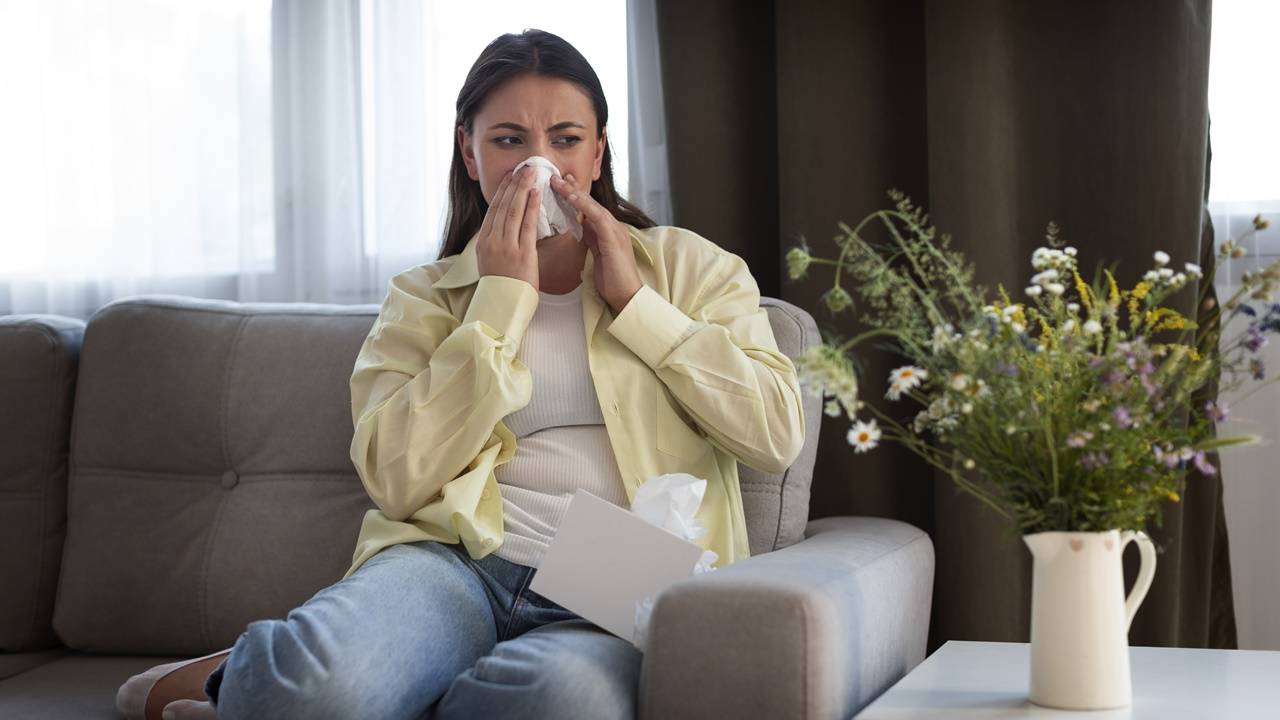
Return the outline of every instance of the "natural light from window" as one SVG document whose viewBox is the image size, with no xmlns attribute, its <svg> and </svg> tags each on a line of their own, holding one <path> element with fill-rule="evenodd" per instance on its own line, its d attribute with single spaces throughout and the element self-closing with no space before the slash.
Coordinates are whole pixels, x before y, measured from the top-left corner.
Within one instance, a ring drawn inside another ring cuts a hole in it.
<svg viewBox="0 0 1280 720">
<path fill-rule="evenodd" d="M 1280 27 L 1280 3 L 1269 0 L 1213 0 L 1209 88 L 1210 131 L 1212 158 L 1209 198 L 1217 243 L 1238 235 L 1250 228 L 1253 216 L 1260 213 L 1272 220 L 1271 229 L 1256 236 L 1256 242 L 1246 243 L 1257 254 L 1274 254 L 1280 251 L 1280 94 L 1275 87 L 1280 58 L 1277 54 L 1275 34 Z"/>
</svg>

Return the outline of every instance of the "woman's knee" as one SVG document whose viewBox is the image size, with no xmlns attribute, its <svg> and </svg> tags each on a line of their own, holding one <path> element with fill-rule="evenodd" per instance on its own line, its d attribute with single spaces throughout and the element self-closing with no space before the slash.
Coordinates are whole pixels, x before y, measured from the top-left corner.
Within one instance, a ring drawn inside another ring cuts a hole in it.
<svg viewBox="0 0 1280 720">
<path fill-rule="evenodd" d="M 251 622 L 234 647 L 224 667 L 216 701 L 220 718 L 279 718 L 293 717 L 326 718 L 361 717 L 366 709 L 372 689 L 360 667 L 347 664 L 339 668 L 334 660 L 307 640 L 306 635 L 291 621 L 273 619 Z"/>
<path fill-rule="evenodd" d="M 455 681 L 441 704 L 450 716 L 464 717 L 477 710 L 500 712 L 511 717 L 597 717 L 634 718 L 642 655 L 633 645 L 598 629 L 576 629 L 542 633 L 540 628 L 513 639 L 496 644 L 492 652 L 481 658 Z"/>
</svg>

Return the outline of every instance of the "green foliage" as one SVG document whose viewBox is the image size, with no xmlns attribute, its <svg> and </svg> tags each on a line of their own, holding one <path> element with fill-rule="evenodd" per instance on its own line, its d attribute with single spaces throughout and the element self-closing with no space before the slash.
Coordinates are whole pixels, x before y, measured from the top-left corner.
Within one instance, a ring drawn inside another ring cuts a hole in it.
<svg viewBox="0 0 1280 720">
<path fill-rule="evenodd" d="M 830 339 L 805 353 L 796 366 L 809 390 L 835 398 L 825 406 L 828 416 L 844 412 L 859 430 L 858 451 L 875 447 L 867 430 L 904 445 L 997 512 L 1013 520 L 1023 532 L 1100 530 L 1144 527 L 1166 501 L 1179 502 L 1188 469 L 1214 473 L 1205 452 L 1250 438 L 1212 439 L 1214 422 L 1225 416 L 1225 402 L 1194 408 L 1193 395 L 1222 371 L 1262 379 L 1257 352 L 1267 333 L 1280 332 L 1280 304 L 1256 309 L 1243 299 L 1266 300 L 1280 285 L 1280 263 L 1254 275 L 1224 307 L 1256 317 L 1245 336 L 1206 356 L 1196 348 L 1217 348 L 1217 330 L 1195 336 L 1196 324 L 1162 303 L 1202 279 L 1201 269 L 1189 262 L 1181 272 L 1168 268 L 1168 255 L 1155 253 L 1155 266 L 1134 287 L 1122 291 L 1109 271 L 1087 284 L 1078 272 L 1075 248 L 1065 247 L 1058 227 L 1050 222 L 1045 242 L 1031 257 L 1034 275 L 1017 303 L 1003 287 L 992 293 L 973 282 L 973 266 L 904 194 L 891 190 L 892 208 L 873 212 L 852 228 L 841 222 L 835 260 L 815 256 L 804 242 L 787 253 L 789 278 L 797 280 L 816 264 L 834 266 L 834 284 L 821 298 L 831 314 L 857 310 L 871 330 L 839 344 Z M 909 420 L 857 399 L 857 371 L 849 351 L 872 337 L 890 338 L 891 350 L 910 361 L 890 376 L 889 400 L 913 400 L 921 409 Z M 869 425 L 855 417 L 861 409 L 875 416 Z M 1224 254 L 1239 251 L 1233 240 L 1224 245 Z M 883 239 L 868 239 L 873 228 Z"/>
</svg>

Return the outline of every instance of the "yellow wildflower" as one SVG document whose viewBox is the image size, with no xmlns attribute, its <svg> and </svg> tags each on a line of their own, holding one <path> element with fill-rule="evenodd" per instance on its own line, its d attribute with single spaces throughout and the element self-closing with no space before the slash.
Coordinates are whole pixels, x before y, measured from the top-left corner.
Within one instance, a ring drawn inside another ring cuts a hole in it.
<svg viewBox="0 0 1280 720">
<path fill-rule="evenodd" d="M 1109 271 L 1104 271 L 1108 280 L 1109 290 L 1109 304 L 1113 309 L 1119 307 L 1121 300 L 1121 295 L 1114 277 Z"/>
<path fill-rule="evenodd" d="M 1138 311 L 1139 302 L 1147 296 L 1152 288 L 1152 285 L 1146 281 L 1140 281 L 1129 294 L 1129 300 L 1128 307 L 1130 315 L 1130 326 L 1137 326 L 1139 312 Z"/>
<path fill-rule="evenodd" d="M 1075 286 L 1080 297 L 1081 303 L 1086 312 L 1091 312 L 1092 308 L 1092 297 L 1090 289 L 1084 282 L 1078 272 L 1074 272 L 1074 278 Z"/>
<path fill-rule="evenodd" d="M 1047 348 L 1052 348 L 1056 346 L 1055 335 L 1052 329 L 1043 317 L 1038 318 L 1041 329 L 1041 338 Z"/>
<path fill-rule="evenodd" d="M 1166 329 L 1184 329 L 1187 325 L 1187 320 L 1172 308 L 1160 307 L 1153 310 L 1147 311 L 1144 316 L 1144 324 L 1149 332 L 1153 332 Z"/>
<path fill-rule="evenodd" d="M 1168 499 L 1175 503 L 1180 502 L 1180 496 L 1177 492 L 1171 491 L 1167 494 Z"/>
</svg>

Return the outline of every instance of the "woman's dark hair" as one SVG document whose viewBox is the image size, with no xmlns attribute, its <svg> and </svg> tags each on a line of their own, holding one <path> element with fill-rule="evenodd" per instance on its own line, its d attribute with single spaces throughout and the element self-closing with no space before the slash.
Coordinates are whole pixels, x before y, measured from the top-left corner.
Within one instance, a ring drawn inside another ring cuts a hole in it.
<svg viewBox="0 0 1280 720">
<path fill-rule="evenodd" d="M 474 119 L 491 91 L 518 74 L 526 73 L 563 78 L 581 86 L 591 98 L 597 121 L 598 133 L 603 132 L 608 120 L 608 108 L 600 82 L 594 70 L 580 52 L 558 35 L 536 29 L 527 29 L 521 34 L 503 34 L 488 45 L 472 66 L 457 98 L 455 127 L 462 126 L 468 134 L 474 133 Z M 455 138 L 449 181 L 449 217 L 441 258 L 457 254 L 480 228 L 488 208 L 479 182 L 469 177 L 460 148 Z M 603 153 L 600 178 L 592 183 L 590 195 L 619 220 L 639 228 L 655 227 L 656 223 L 639 208 L 619 196 L 614 186 L 610 148 L 607 144 Z"/>
</svg>

